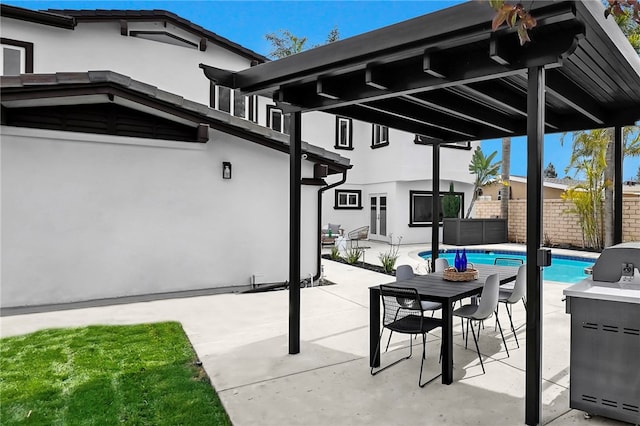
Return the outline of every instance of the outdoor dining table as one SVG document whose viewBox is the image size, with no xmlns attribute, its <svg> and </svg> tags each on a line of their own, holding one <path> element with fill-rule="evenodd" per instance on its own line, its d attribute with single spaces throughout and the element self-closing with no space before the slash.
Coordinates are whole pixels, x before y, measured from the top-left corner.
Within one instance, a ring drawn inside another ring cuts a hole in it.
<svg viewBox="0 0 640 426">
<path fill-rule="evenodd" d="M 475 264 L 474 268 L 478 270 L 478 279 L 467 282 L 455 282 L 444 280 L 442 271 L 424 275 L 417 275 L 410 279 L 391 283 L 387 285 L 417 289 L 420 299 L 442 303 L 442 383 L 447 385 L 453 383 L 453 311 L 452 306 L 454 302 L 481 293 L 485 280 L 490 275 L 498 273 L 501 286 L 516 279 L 518 268 L 510 266 L 484 265 Z M 371 286 L 370 291 L 370 367 L 380 367 L 380 353 L 378 345 L 380 329 L 380 286 Z"/>
</svg>

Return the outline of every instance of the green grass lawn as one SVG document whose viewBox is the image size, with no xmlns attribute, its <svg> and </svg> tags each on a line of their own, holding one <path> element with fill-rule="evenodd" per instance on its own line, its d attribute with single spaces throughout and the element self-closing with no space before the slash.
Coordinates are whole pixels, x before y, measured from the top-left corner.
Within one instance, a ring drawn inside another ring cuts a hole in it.
<svg viewBox="0 0 640 426">
<path fill-rule="evenodd" d="M 159 323 L 129 326 L 95 326 L 71 329 L 53 329 L 0 340 L 0 424 L 93 425 L 138 424 L 161 425 L 227 425 L 231 424 L 204 370 L 196 364 L 196 356 L 180 324 L 176 323 Z"/>
</svg>

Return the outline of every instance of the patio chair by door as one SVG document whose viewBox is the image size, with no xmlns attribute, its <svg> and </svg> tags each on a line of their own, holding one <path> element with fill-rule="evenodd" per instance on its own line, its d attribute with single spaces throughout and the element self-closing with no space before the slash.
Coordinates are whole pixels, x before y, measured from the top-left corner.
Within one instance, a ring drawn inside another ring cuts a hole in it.
<svg viewBox="0 0 640 426">
<path fill-rule="evenodd" d="M 350 247 L 359 247 L 359 241 L 363 240 L 367 240 L 369 237 L 369 226 L 363 226 L 353 230 L 348 233 L 348 238 Z"/>
<path fill-rule="evenodd" d="M 425 317 L 417 290 L 414 288 L 407 288 L 384 285 L 380 285 L 380 293 L 382 298 L 383 312 L 383 325 L 377 345 L 376 353 L 379 353 L 380 346 L 383 334 L 385 329 L 395 332 L 405 334 L 421 334 L 423 341 L 423 348 L 418 385 L 422 387 L 439 377 L 439 375 L 423 383 L 422 379 L 423 367 L 426 356 L 426 333 L 442 325 L 442 320 L 438 318 Z M 412 355 L 413 339 L 409 338 L 410 349 L 409 355 L 377 370 L 373 366 L 371 369 L 371 375 L 376 375 L 382 371 L 404 360 L 409 359 Z"/>
</svg>

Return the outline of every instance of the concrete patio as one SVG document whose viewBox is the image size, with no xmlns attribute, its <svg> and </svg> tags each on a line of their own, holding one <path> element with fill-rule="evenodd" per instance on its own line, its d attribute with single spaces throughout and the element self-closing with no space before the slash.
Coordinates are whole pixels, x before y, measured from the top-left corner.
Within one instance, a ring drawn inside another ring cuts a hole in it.
<svg viewBox="0 0 640 426">
<path fill-rule="evenodd" d="M 512 425 L 524 423 L 525 355 L 524 309 L 521 303 L 514 306 L 514 322 L 518 330 L 519 350 L 510 332 L 504 331 L 511 356 L 507 357 L 499 333 L 493 332 L 493 320 L 489 320 L 479 342 L 487 374 L 483 374 L 474 349 L 465 349 L 457 320 L 454 338 L 454 383 L 448 387 L 437 380 L 420 390 L 417 384 L 420 363 L 419 350 L 411 358 L 374 377 L 369 374 L 368 286 L 394 281 L 393 277 L 329 261 L 323 261 L 325 278 L 337 284 L 301 289 L 301 354 L 288 355 L 288 291 L 247 294 L 225 294 L 1 317 L 1 337 L 26 333 L 45 328 L 81 326 L 91 324 L 126 324 L 172 320 L 181 322 L 212 381 L 234 425 L 388 425 L 393 424 Z M 561 293 L 567 284 L 544 282 L 543 422 L 557 426 L 578 424 L 611 425 L 623 423 L 599 417 L 585 420 L 582 412 L 569 409 L 569 365 L 570 317 L 565 312 Z M 428 337 L 425 378 L 438 374 L 439 332 Z M 401 355 L 409 341 L 406 336 L 394 336 L 390 351 L 382 355 L 382 364 Z M 402 246 L 398 263 L 420 264 L 417 253 L 423 246 Z M 377 252 L 389 249 L 386 245 L 371 243 L 365 260 L 372 263 L 377 259 Z M 507 315 L 501 315 L 503 326 L 508 323 Z"/>
</svg>

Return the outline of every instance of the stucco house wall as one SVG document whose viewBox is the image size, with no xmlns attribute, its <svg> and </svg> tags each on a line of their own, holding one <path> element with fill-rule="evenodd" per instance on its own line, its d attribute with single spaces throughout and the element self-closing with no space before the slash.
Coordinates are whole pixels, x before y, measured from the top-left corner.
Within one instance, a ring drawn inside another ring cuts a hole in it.
<svg viewBox="0 0 640 426">
<path fill-rule="evenodd" d="M 250 141 L 210 126 L 206 143 L 176 141 L 40 129 L 7 125 L 4 112 L 0 135 L 2 202 L 2 309 L 194 290 L 221 291 L 247 287 L 251 283 L 281 283 L 289 279 L 289 155 L 276 148 L 285 138 L 241 119 L 220 119 L 221 129 L 235 128 L 234 134 L 252 134 Z M 207 62 L 229 69 L 249 68 L 251 60 L 209 42 L 206 51 L 120 35 L 119 22 L 79 22 L 74 31 L 2 16 L 2 37 L 33 43 L 33 72 L 39 75 L 29 89 L 65 84 L 63 79 L 72 76 L 88 86 L 87 71 L 101 69 L 118 72 L 104 75 L 141 98 L 145 94 L 154 105 L 181 97 L 195 102 L 176 114 L 116 98 L 122 105 L 191 126 L 196 124 L 177 116 L 197 112 L 204 118 L 218 120 L 222 113 L 208 114 L 210 83 L 197 64 Z M 301 279 L 318 273 L 317 250 L 317 184 L 302 185 L 301 246 Z M 316 159 L 302 160 L 302 178 L 314 178 L 313 163 L 322 161 L 323 150 L 304 144 Z M 28 98 L 28 104 L 2 102 L 4 109 L 38 106 L 41 98 Z M 51 105 L 80 105 L 92 99 L 69 96 Z M 232 162 L 232 179 L 222 179 L 222 162 Z M 258 108 L 258 122 L 264 124 L 267 100 L 261 99 Z M 200 40 L 169 23 L 168 29 L 195 42 Z M 154 24 L 131 22 L 129 31 Z M 331 159 L 345 166 L 346 159 L 333 155 Z M 53 74 L 52 83 L 42 81 L 43 74 Z M 9 85 L 16 94 L 15 77 Z M 134 80 L 134 87 L 127 87 L 125 82 Z"/>
<path fill-rule="evenodd" d="M 203 62 L 221 65 L 228 69 L 237 70 L 250 67 L 250 60 L 228 51 L 212 43 L 208 44 L 206 51 L 135 37 L 121 35 L 119 22 L 79 22 L 73 31 L 4 17 L 1 20 L 3 37 L 34 43 L 34 73 L 79 72 L 90 70 L 105 70 L 114 71 L 182 96 L 193 101 L 208 105 L 210 81 L 205 77 L 198 64 Z M 161 29 L 196 43 L 199 38 L 169 23 L 167 27 Z M 154 26 L 161 25 L 159 17 L 158 22 L 133 22 L 129 24 L 129 31 L 142 30 L 152 30 Z"/>
<path fill-rule="evenodd" d="M 389 237 L 392 233 L 394 238 L 403 237 L 402 243 L 426 243 L 431 241 L 431 227 L 413 227 L 409 225 L 410 191 L 432 191 L 432 147 L 414 143 L 415 135 L 389 128 L 389 145 L 372 149 L 372 124 L 353 120 L 352 125 L 352 150 L 336 149 L 336 116 L 314 112 L 303 115 L 303 139 L 350 158 L 353 169 L 348 172 L 346 183 L 324 193 L 322 204 L 322 222 L 340 224 L 347 232 L 359 227 L 371 225 L 371 196 L 387 196 L 387 235 L 370 234 L 371 239 L 390 242 Z M 470 142 L 471 149 L 460 149 L 444 147 L 440 148 L 440 192 L 449 191 L 449 183 L 453 181 L 456 192 L 464 192 L 465 204 L 463 214 L 469 206 L 473 189 L 473 176 L 469 174 L 468 167 L 473 151 L 479 142 Z M 346 190 L 354 190 L 361 191 L 361 210 L 335 209 L 335 193 Z M 340 177 L 336 176 L 326 180 L 330 183 L 337 182 Z"/>
<path fill-rule="evenodd" d="M 3 267 L 2 307 L 34 305 L 249 284 L 253 274 L 258 275 L 259 282 L 282 282 L 288 279 L 288 159 L 286 155 L 213 130 L 211 144 L 194 144 L 8 127 L 2 126 L 2 241 Z M 303 216 L 303 253 L 314 253 L 314 209 L 308 209 Z M 316 271 L 314 256 L 302 256 L 302 275 Z M 232 180 L 222 180 L 222 160 L 233 162 Z M 315 197 L 314 187 L 303 186 L 303 203 L 312 204 Z M 310 176 L 312 166 L 305 163 L 302 176 Z M 257 169 L 257 163 L 270 165 Z"/>
</svg>

